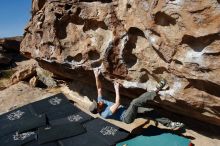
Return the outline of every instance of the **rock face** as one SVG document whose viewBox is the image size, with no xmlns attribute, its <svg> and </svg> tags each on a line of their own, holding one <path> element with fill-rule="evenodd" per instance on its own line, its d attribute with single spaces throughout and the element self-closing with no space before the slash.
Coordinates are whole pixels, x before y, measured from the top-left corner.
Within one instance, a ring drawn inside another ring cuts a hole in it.
<svg viewBox="0 0 220 146">
<path fill-rule="evenodd" d="M 112 90 L 112 84 L 109 82 L 116 79 L 122 83 L 124 87 L 121 91 L 123 95 L 133 98 L 146 90 L 152 90 L 155 86 L 160 78 L 166 78 L 170 88 L 162 93 L 161 100 L 157 105 L 168 110 L 214 124 L 220 126 L 220 47 L 220 4 L 218 0 L 211 0 L 207 1 L 201 0 L 148 0 L 73 0 L 63 1 L 52 0 L 48 1 L 44 0 L 33 0 L 32 18 L 25 30 L 24 38 L 21 44 L 21 50 L 23 54 L 29 57 L 37 58 L 41 66 L 62 77 L 79 80 L 83 83 L 96 85 L 92 73 L 92 67 L 100 67 L 103 75 L 103 84 L 106 89 Z"/>
</svg>

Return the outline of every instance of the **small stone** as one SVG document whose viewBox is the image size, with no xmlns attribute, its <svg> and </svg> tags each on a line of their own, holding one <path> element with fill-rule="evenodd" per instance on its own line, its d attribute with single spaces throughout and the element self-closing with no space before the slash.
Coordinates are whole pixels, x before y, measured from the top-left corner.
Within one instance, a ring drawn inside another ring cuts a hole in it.
<svg viewBox="0 0 220 146">
<path fill-rule="evenodd" d="M 32 77 L 29 81 L 29 83 L 32 87 L 36 87 L 38 80 L 36 76 Z"/>
<path fill-rule="evenodd" d="M 44 84 L 48 87 L 56 87 L 57 85 L 56 81 L 52 78 L 53 74 L 50 72 L 39 67 L 36 69 L 37 73 L 38 79 Z"/>
</svg>

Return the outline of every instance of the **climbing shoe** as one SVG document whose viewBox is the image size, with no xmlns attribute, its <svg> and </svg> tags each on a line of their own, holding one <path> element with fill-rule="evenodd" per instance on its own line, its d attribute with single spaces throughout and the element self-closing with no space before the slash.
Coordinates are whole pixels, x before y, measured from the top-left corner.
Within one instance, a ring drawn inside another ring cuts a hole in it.
<svg viewBox="0 0 220 146">
<path fill-rule="evenodd" d="M 166 85 L 167 81 L 165 79 L 161 79 L 156 87 L 159 91 L 160 90 Z"/>
<path fill-rule="evenodd" d="M 171 122 L 166 126 L 169 128 L 173 130 L 178 130 L 184 127 L 184 124 L 179 122 Z"/>
</svg>

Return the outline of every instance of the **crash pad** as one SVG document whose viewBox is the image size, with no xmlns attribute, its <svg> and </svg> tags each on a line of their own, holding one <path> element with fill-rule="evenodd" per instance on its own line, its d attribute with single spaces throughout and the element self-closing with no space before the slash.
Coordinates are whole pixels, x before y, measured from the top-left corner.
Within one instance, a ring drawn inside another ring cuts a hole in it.
<svg viewBox="0 0 220 146">
<path fill-rule="evenodd" d="M 178 135 L 174 133 L 166 132 L 168 131 L 164 130 L 154 127 L 149 127 L 149 130 L 148 128 L 140 135 L 134 137 L 125 141 L 118 143 L 116 146 L 152 146 L 152 145 L 155 146 L 189 146 L 190 142 L 190 140 L 184 137 Z"/>
</svg>

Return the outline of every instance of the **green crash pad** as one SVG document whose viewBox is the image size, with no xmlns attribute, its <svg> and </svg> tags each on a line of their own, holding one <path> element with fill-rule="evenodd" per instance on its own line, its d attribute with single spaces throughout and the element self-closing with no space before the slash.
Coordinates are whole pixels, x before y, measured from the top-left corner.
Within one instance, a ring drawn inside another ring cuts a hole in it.
<svg viewBox="0 0 220 146">
<path fill-rule="evenodd" d="M 182 137 L 178 135 L 161 130 L 157 128 L 150 128 L 148 131 L 147 133 L 144 133 L 140 135 L 125 141 L 119 143 L 115 146 L 189 146 L 190 142 L 190 140 L 184 137 Z"/>
</svg>

